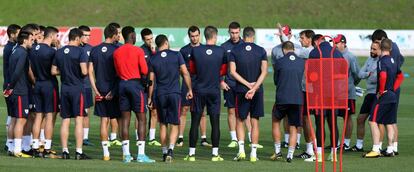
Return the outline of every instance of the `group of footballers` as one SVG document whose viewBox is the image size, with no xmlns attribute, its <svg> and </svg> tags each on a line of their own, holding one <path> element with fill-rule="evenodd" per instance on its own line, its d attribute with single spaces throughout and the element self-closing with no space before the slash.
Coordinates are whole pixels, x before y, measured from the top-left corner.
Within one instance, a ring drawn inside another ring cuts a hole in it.
<svg viewBox="0 0 414 172">
<path fill-rule="evenodd" d="M 241 25 L 236 22 L 230 22 L 228 29 L 230 39 L 220 46 L 217 45 L 218 29 L 212 25 L 204 28 L 205 45 L 200 43 L 201 33 L 197 26 L 191 26 L 188 30 L 189 43 L 178 51 L 171 50 L 167 36 L 160 34 L 154 40 L 152 31 L 146 28 L 141 31 L 141 37 L 144 43 L 141 47 L 135 46 L 136 36 L 135 29 L 130 26 L 122 27 L 116 23 L 110 23 L 104 29 L 104 42 L 94 47 L 88 44 L 92 30 L 87 26 L 80 26 L 69 31 L 69 43 L 62 47 L 58 39 L 59 30 L 53 26 L 45 27 L 34 24 L 28 24 L 22 27 L 12 24 L 7 29 L 9 40 L 4 49 L 3 60 L 4 81 L 3 88 L 8 112 L 6 149 L 11 156 L 22 157 L 42 157 L 70 159 L 68 144 L 70 120 L 75 118 L 75 160 L 91 159 L 82 150 L 83 145 L 94 145 L 88 140 L 90 108 L 94 105 L 94 114 L 100 117 L 100 136 L 104 161 L 110 160 L 109 146 L 122 146 L 123 162 L 128 163 L 134 160 L 143 163 L 156 162 L 145 154 L 145 144 L 162 147 L 163 162 L 173 162 L 175 146 L 183 146 L 187 111 L 192 112 L 189 135 L 189 153 L 183 160 L 195 161 L 197 142 L 201 128 L 201 146 L 211 146 L 212 153 L 211 161 L 224 161 L 219 152 L 220 139 L 221 91 L 222 89 L 228 114 L 228 124 L 231 141 L 227 147 L 234 148 L 238 147 L 238 152 L 234 160 L 239 161 L 246 159 L 245 147 L 246 127 L 248 132 L 251 162 L 257 162 L 257 149 L 264 147 L 259 144 L 259 119 L 264 116 L 264 94 L 263 83 L 268 71 L 267 53 L 264 48 L 254 43 L 255 39 L 255 28 L 246 26 L 241 33 Z M 333 46 L 320 35 L 311 30 L 305 30 L 299 33 L 301 46 L 288 41 L 293 37 L 290 26 L 278 24 L 279 34 L 282 43 L 272 49 L 271 58 L 274 74 L 273 78 L 276 89 L 275 103 L 272 112 L 272 134 L 274 141 L 274 153 L 271 157 L 272 161 L 284 159 L 281 151 L 282 147 L 288 148 L 287 162 L 293 161 L 295 149 L 300 149 L 300 138 L 303 130 L 306 143 L 305 151 L 296 157 L 311 161 L 322 161 L 322 139 L 325 132 L 320 126 L 321 116 L 316 109 L 310 111 L 315 117 L 316 133 L 310 130 L 311 121 L 307 119 L 305 61 L 309 58 L 321 58 L 330 57 L 331 50 L 335 48 L 333 58 L 345 58 L 349 68 L 349 106 L 348 111 L 351 116 L 355 112 L 356 87 L 361 79 L 367 79 L 367 92 L 357 122 L 357 139 L 355 147 L 349 146 L 352 133 L 352 116 L 345 118 L 344 111 L 337 110 L 334 115 L 325 112 L 331 133 L 331 153 L 328 159 L 336 162 L 336 147 L 342 147 L 347 151 L 363 151 L 365 120 L 369 118 L 374 143 L 372 151 L 363 155 L 367 157 L 393 156 L 398 154 L 397 145 L 398 132 L 396 124 L 396 117 L 399 95 L 399 87 L 404 77 L 400 69 L 404 59 L 395 43 L 388 39 L 384 30 L 377 30 L 372 34 L 371 56 L 360 70 L 356 58 L 347 48 L 345 35 L 339 34 L 332 39 Z M 60 135 L 62 150 L 61 157 L 52 149 L 52 140 L 57 113 L 62 117 Z M 132 111 L 135 116 L 135 130 L 138 149 L 137 156 L 133 157 L 129 150 L 130 145 L 129 132 Z M 336 146 L 332 144 L 340 143 L 338 136 L 337 116 L 347 119 L 344 146 Z M 211 126 L 211 145 L 206 139 L 206 115 L 208 115 Z M 385 129 L 387 129 L 388 148 L 381 152 Z M 158 122 L 160 142 L 156 141 L 155 135 Z M 281 137 L 281 121 L 285 134 L 283 143 Z M 147 125 L 147 111 L 149 111 L 149 121 Z M 121 141 L 116 137 L 119 131 Z M 56 77 L 60 75 L 60 83 Z"/>
</svg>

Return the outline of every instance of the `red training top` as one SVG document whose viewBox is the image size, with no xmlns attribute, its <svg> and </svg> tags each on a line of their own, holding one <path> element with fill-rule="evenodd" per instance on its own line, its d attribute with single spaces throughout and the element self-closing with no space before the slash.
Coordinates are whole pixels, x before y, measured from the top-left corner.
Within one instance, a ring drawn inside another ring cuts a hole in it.
<svg viewBox="0 0 414 172">
<path fill-rule="evenodd" d="M 130 44 L 125 44 L 120 47 L 114 51 L 113 55 L 114 59 L 115 70 L 116 70 L 118 76 L 123 80 L 137 79 L 141 78 L 141 74 L 146 75 L 148 74 L 148 69 L 145 58 L 145 54 L 143 50 L 140 48 Z"/>
</svg>

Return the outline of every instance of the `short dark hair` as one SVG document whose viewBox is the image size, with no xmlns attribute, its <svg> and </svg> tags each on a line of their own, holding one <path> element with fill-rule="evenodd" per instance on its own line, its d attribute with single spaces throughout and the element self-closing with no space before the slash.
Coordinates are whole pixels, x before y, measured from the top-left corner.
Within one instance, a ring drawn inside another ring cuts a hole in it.
<svg viewBox="0 0 414 172">
<path fill-rule="evenodd" d="M 313 36 L 312 39 L 312 46 L 315 47 L 316 47 L 316 41 L 320 40 L 319 39 L 323 37 L 323 35 L 319 34 L 317 34 Z"/>
<path fill-rule="evenodd" d="M 230 29 L 239 29 L 241 27 L 239 23 L 235 21 L 234 21 L 230 23 L 228 27 Z"/>
<path fill-rule="evenodd" d="M 79 28 L 72 28 L 69 33 L 69 41 L 72 41 L 75 40 L 78 36 L 79 38 L 82 37 L 83 33 L 82 32 Z"/>
<path fill-rule="evenodd" d="M 90 27 L 85 25 L 82 25 L 78 27 L 79 30 L 83 32 L 90 32 L 91 31 Z"/>
<path fill-rule="evenodd" d="M 141 33 L 141 39 L 142 37 L 143 41 L 145 36 L 153 34 L 151 30 L 149 28 L 145 28 L 141 30 L 140 35 Z"/>
<path fill-rule="evenodd" d="M 59 33 L 59 30 L 56 28 L 52 26 L 49 26 L 45 28 L 44 32 L 44 36 L 45 38 L 50 36 L 50 35 L 55 33 Z"/>
<path fill-rule="evenodd" d="M 105 39 L 110 38 L 117 34 L 118 34 L 117 28 L 113 25 L 109 25 L 105 27 L 104 30 L 104 35 Z"/>
<path fill-rule="evenodd" d="M 31 32 L 24 31 L 20 31 L 22 32 L 19 32 L 17 39 L 17 43 L 20 45 L 22 45 L 24 42 L 24 40 L 28 40 L 32 34 Z"/>
<path fill-rule="evenodd" d="M 390 39 L 386 38 L 382 40 L 381 43 L 380 47 L 381 51 L 391 51 L 392 49 L 392 41 Z"/>
<path fill-rule="evenodd" d="M 378 29 L 374 31 L 371 37 L 372 42 L 379 40 L 382 40 L 388 38 L 386 33 L 385 31 L 381 29 Z"/>
<path fill-rule="evenodd" d="M 196 26 L 192 25 L 194 26 L 190 26 L 188 29 L 187 35 L 188 34 L 189 36 L 190 32 L 194 32 L 198 31 L 200 34 L 200 29 Z"/>
<path fill-rule="evenodd" d="M 39 25 L 39 28 L 40 32 L 44 32 L 46 28 L 45 26 L 41 25 Z"/>
<path fill-rule="evenodd" d="M 27 24 L 22 27 L 21 30 L 21 31 L 33 33 L 33 31 L 38 30 L 40 30 L 39 26 L 37 24 L 31 23 L 32 24 Z"/>
<path fill-rule="evenodd" d="M 309 30 L 304 30 L 299 33 L 300 37 L 301 35 L 305 35 L 305 37 L 312 39 L 314 37 L 315 33 L 313 30 L 311 30 L 307 29 Z"/>
<path fill-rule="evenodd" d="M 285 50 L 294 50 L 294 44 L 292 42 L 288 41 L 284 42 L 282 44 L 282 49 Z"/>
<path fill-rule="evenodd" d="M 168 41 L 168 39 L 166 35 L 162 34 L 158 35 L 155 39 L 155 43 L 157 47 L 161 47 L 164 43 Z"/>
<path fill-rule="evenodd" d="M 128 36 L 132 33 L 135 33 L 135 29 L 131 26 L 125 26 L 122 30 L 122 35 L 126 42 L 129 38 Z"/>
<path fill-rule="evenodd" d="M 206 28 L 205 26 L 204 33 L 205 39 L 208 40 L 212 39 L 214 35 L 217 35 L 218 31 L 218 29 L 216 27 L 212 26 L 207 26 Z"/>
<path fill-rule="evenodd" d="M 253 27 L 249 26 L 248 26 L 244 28 L 243 31 L 243 38 L 251 37 L 255 35 L 255 31 Z"/>
<path fill-rule="evenodd" d="M 116 29 L 121 28 L 120 24 L 115 22 L 112 22 L 107 25 L 112 26 L 116 28 Z"/>
<path fill-rule="evenodd" d="M 10 39 L 11 35 L 12 34 L 16 34 L 21 28 L 19 25 L 15 24 L 10 24 L 7 28 L 7 34 Z"/>
</svg>

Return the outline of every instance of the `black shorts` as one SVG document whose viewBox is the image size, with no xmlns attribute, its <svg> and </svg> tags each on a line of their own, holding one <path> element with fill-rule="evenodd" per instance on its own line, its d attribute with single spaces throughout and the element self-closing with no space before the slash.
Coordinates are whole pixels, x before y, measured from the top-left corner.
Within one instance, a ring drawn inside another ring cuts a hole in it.
<svg viewBox="0 0 414 172">
<path fill-rule="evenodd" d="M 367 94 L 364 98 L 364 99 L 363 103 L 360 109 L 360 114 L 369 114 L 371 111 L 377 99 L 376 94 L 372 93 Z"/>
<path fill-rule="evenodd" d="M 288 120 L 290 126 L 294 126 L 298 127 L 302 126 L 301 116 L 302 112 L 302 105 L 290 104 L 285 104 L 279 105 L 275 103 L 273 107 L 272 114 L 276 119 L 281 120 L 287 116 Z"/>
<path fill-rule="evenodd" d="M 36 81 L 36 83 L 34 89 L 34 98 L 35 112 L 42 113 L 58 112 L 59 110 L 58 106 L 59 104 L 59 96 L 58 89 L 54 83 L 50 81 Z"/>
<path fill-rule="evenodd" d="M 130 80 L 126 81 L 120 81 L 119 88 L 119 103 L 121 112 L 124 111 L 133 111 L 137 113 L 146 113 L 147 110 L 145 106 L 147 103 L 147 98 L 144 93 L 144 89 L 139 80 Z"/>
<path fill-rule="evenodd" d="M 92 88 L 86 88 L 84 89 L 85 95 L 84 94 L 85 104 L 85 108 L 87 109 L 93 106 L 94 103 L 93 98 Z M 89 113 L 88 111 L 87 113 Z"/>
<path fill-rule="evenodd" d="M 9 98 L 11 109 L 11 117 L 20 118 L 27 118 L 29 114 L 29 99 L 28 95 L 17 95 L 13 94 L 9 96 Z"/>
<path fill-rule="evenodd" d="M 210 115 L 220 115 L 221 101 L 221 97 L 220 92 L 216 92 L 218 93 L 195 93 L 193 99 L 192 98 L 191 112 L 193 113 L 200 114 L 200 116 L 203 112 L 205 107 L 207 110 L 207 114 Z"/>
<path fill-rule="evenodd" d="M 96 116 L 103 117 L 107 117 L 111 119 L 118 118 L 122 117 L 121 116 L 121 113 L 119 105 L 119 98 L 117 95 L 110 100 L 95 101 L 94 113 Z M 107 93 L 105 94 L 100 94 L 102 95 L 106 95 Z"/>
<path fill-rule="evenodd" d="M 392 103 L 382 104 L 378 101 L 377 102 L 373 108 L 372 109 L 369 119 L 369 121 L 378 123 L 379 124 L 389 125 L 390 124 L 395 124 L 396 122 L 396 114 L 397 112 L 396 107 L 397 109 L 396 103 Z"/>
<path fill-rule="evenodd" d="M 352 99 L 348 99 L 348 116 L 355 114 L 355 108 L 356 100 Z M 345 117 L 345 111 L 344 109 L 340 109 L 339 111 L 338 109 L 338 116 L 341 117 Z"/>
<path fill-rule="evenodd" d="M 263 92 L 256 92 L 252 99 L 248 101 L 245 97 L 245 93 L 238 93 L 237 92 L 235 105 L 236 117 L 241 119 L 244 120 L 248 117 L 249 113 L 251 118 L 257 118 L 257 119 L 264 116 L 264 105 Z"/>
<path fill-rule="evenodd" d="M 74 118 L 78 116 L 84 117 L 87 116 L 85 105 L 85 101 L 83 88 L 78 88 L 76 89 L 62 89 L 61 92 L 61 112 L 60 114 L 62 118 Z"/>
<path fill-rule="evenodd" d="M 5 99 L 7 114 L 9 116 L 13 116 L 11 103 L 10 102 L 10 98 L 9 97 L 5 97 Z"/>
<path fill-rule="evenodd" d="M 228 108 L 235 108 L 236 95 L 237 93 L 236 94 L 235 89 L 236 88 L 232 87 L 227 91 L 223 91 L 224 100 L 225 100 L 224 106 Z"/>
<path fill-rule="evenodd" d="M 158 119 L 161 124 L 168 124 L 179 125 L 180 123 L 180 119 L 181 99 L 181 95 L 177 93 L 173 93 L 169 94 L 161 95 L 157 96 L 157 103 L 156 107 L 158 116 Z"/>
</svg>

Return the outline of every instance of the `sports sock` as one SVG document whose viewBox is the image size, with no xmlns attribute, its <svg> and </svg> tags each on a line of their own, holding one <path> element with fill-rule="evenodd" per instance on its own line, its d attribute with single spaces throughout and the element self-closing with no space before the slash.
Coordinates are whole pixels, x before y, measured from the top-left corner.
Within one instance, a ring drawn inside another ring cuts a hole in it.
<svg viewBox="0 0 414 172">
<path fill-rule="evenodd" d="M 150 141 L 155 140 L 156 129 L 149 129 L 149 139 Z"/>
<path fill-rule="evenodd" d="M 358 149 L 362 149 L 363 147 L 363 141 L 364 143 L 363 139 L 357 139 L 356 144 L 356 146 Z"/>
<path fill-rule="evenodd" d="M 129 140 L 123 140 L 122 143 L 122 148 L 124 157 L 125 156 L 130 155 L 129 146 Z"/>
<path fill-rule="evenodd" d="M 244 141 L 238 141 L 239 153 L 245 153 L 244 145 Z"/>
<path fill-rule="evenodd" d="M 237 141 L 237 138 L 236 131 L 230 131 L 231 140 L 233 141 Z"/>
<path fill-rule="evenodd" d="M 83 128 L 83 138 L 84 140 L 88 139 L 89 129 L 90 128 Z"/>
<path fill-rule="evenodd" d="M 117 133 L 111 133 L 110 136 L 110 140 L 112 141 L 117 139 Z"/>
<path fill-rule="evenodd" d="M 138 155 L 145 155 L 145 141 L 139 141 L 137 142 L 138 146 Z"/>
<path fill-rule="evenodd" d="M 281 151 L 281 143 L 280 142 L 278 143 L 274 143 L 275 153 L 276 154 L 280 153 Z"/>
<path fill-rule="evenodd" d="M 289 158 L 293 159 L 293 155 L 295 150 L 295 147 L 289 147 L 288 150 L 287 158 Z"/>
<path fill-rule="evenodd" d="M 102 141 L 101 143 L 102 145 L 104 157 L 105 156 L 107 157 L 110 156 L 109 149 L 108 150 L 109 141 Z"/>
</svg>

